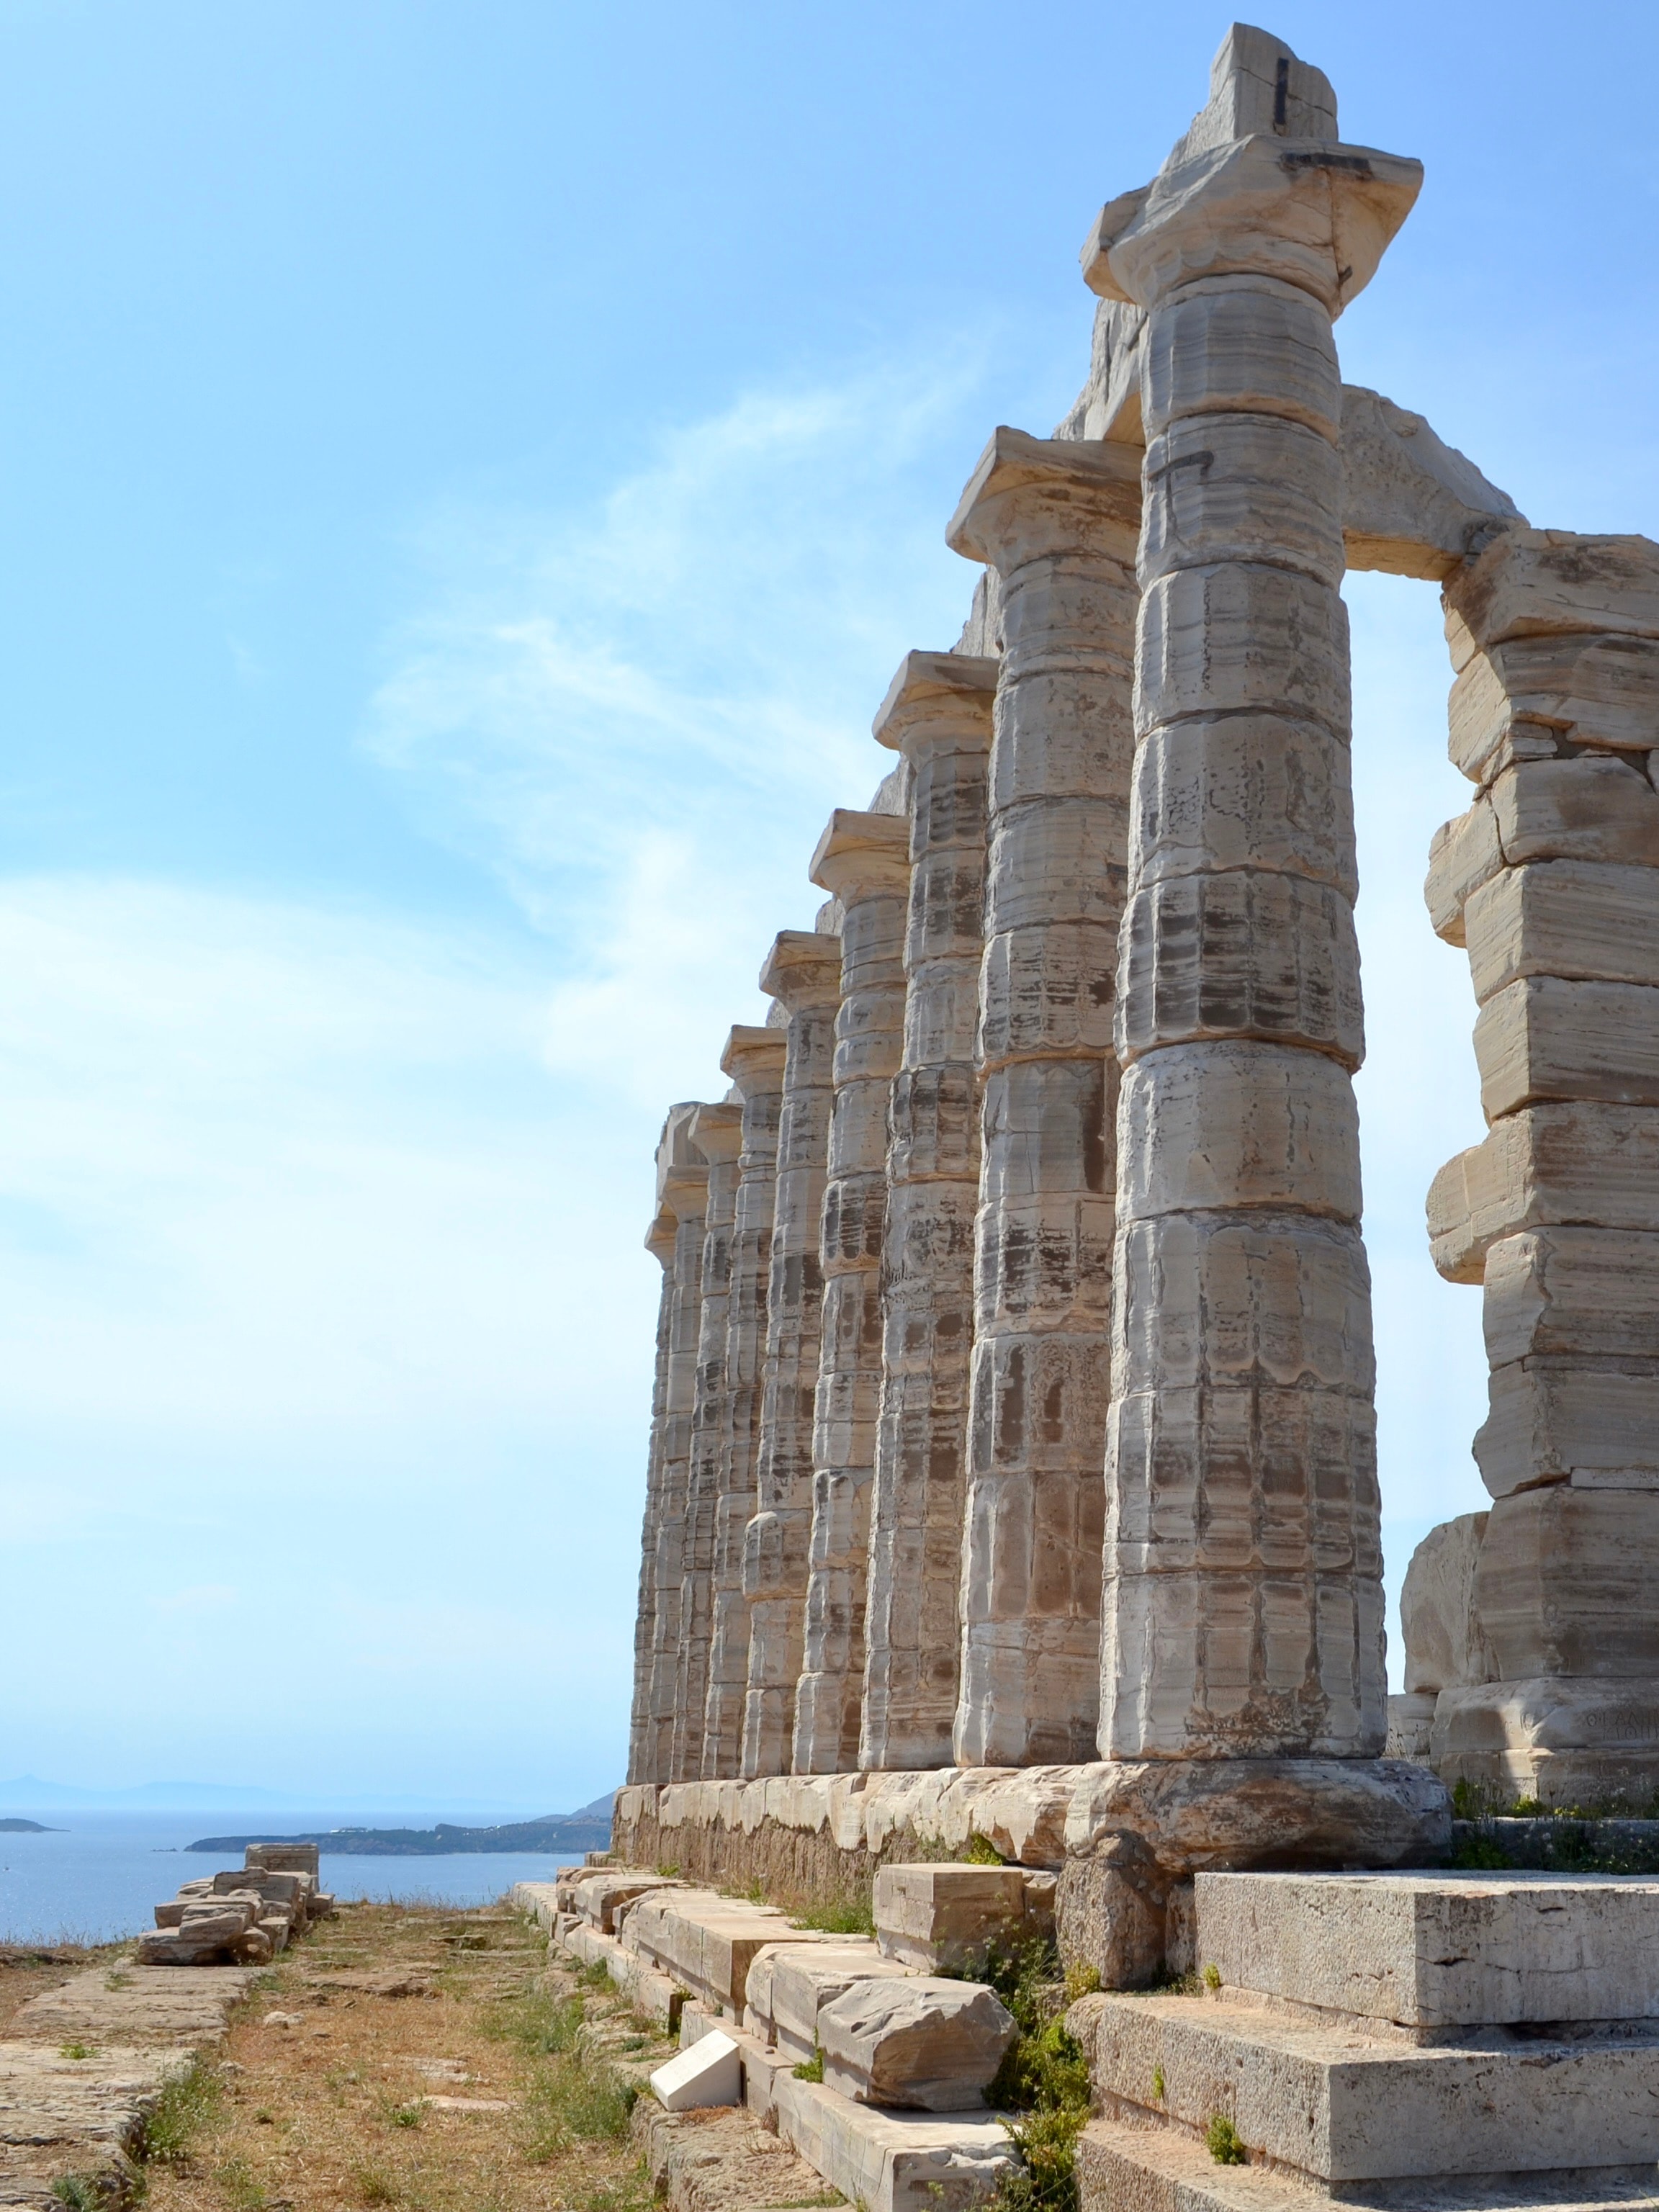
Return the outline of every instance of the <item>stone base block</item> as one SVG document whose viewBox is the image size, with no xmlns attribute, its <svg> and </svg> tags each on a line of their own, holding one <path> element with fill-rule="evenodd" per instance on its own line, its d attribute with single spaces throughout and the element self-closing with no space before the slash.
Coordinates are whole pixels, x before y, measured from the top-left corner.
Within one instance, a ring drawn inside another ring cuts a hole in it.
<svg viewBox="0 0 1659 2212">
<path fill-rule="evenodd" d="M 1375 2020 L 1433 2032 L 1531 2022 L 1650 2022 L 1659 1978 L 1659 1878 L 1552 1874 L 1431 1872 L 1337 1875 L 1200 1874 L 1196 1880 L 1197 1953 L 1202 1966 L 1216 1967 L 1225 1987 L 1350 2016 L 1357 2033 Z"/>
<path fill-rule="evenodd" d="M 859 1981 L 905 1976 L 910 1970 L 896 1960 L 883 1957 L 872 1942 L 849 1938 L 838 1944 L 777 1944 L 760 1952 L 749 1970 L 744 2022 L 746 2032 L 765 2045 L 776 2046 L 790 2063 L 811 2060 L 819 2043 L 818 2014 Z"/>
<path fill-rule="evenodd" d="M 1085 2129 L 1076 2147 L 1081 2212 L 1307 2212 L 1322 2200 L 1305 2182 L 1257 2164 L 1218 2165 L 1200 2135 L 1098 2119 Z M 1499 2173 L 1424 2182 L 1344 2185 L 1340 2203 L 1389 2212 L 1621 2212 L 1652 2203 L 1652 2163 L 1531 2174 Z"/>
<path fill-rule="evenodd" d="M 652 1893 L 635 1900 L 627 1917 L 623 1946 L 717 2008 L 724 2016 L 740 2021 L 744 2009 L 748 1967 L 763 1948 L 781 1942 L 808 1945 L 832 1942 L 831 1938 L 793 1928 L 785 1914 L 771 1906 L 747 1905 L 708 1892 L 678 1889 Z"/>
<path fill-rule="evenodd" d="M 870 2212 L 966 2212 L 994 2194 L 1000 2181 L 1017 2169 L 1018 2161 L 1006 2131 L 995 2115 L 900 2113 L 857 2105 L 825 2087 L 784 2075 L 776 2080 L 775 2090 L 778 2130 L 848 2203 Z"/>
<path fill-rule="evenodd" d="M 924 1974 L 947 1972 L 982 1959 L 992 1945 L 1017 1943 L 1052 1934 L 1055 1877 L 1042 1874 L 1027 1875 L 1018 1869 L 927 1863 L 884 1867 L 876 1874 L 872 1909 L 879 1950 L 886 1956 Z"/>
<path fill-rule="evenodd" d="M 1659 2146 L 1659 2029 L 1634 2037 L 1518 2037 L 1493 2031 L 1455 2047 L 1425 2048 L 1354 2034 L 1353 2024 L 1292 2017 L 1223 1991 L 1221 1997 L 1091 1996 L 1071 2008 L 1066 2023 L 1087 2051 L 1095 2094 L 1110 2112 L 1119 2100 L 1197 2130 L 1224 2112 L 1253 2154 L 1327 2183 L 1621 2164 L 1653 2157 Z"/>
<path fill-rule="evenodd" d="M 1648 1803 L 1659 1791 L 1659 1679 L 1540 1678 L 1445 1690 L 1439 1695 L 1430 1751 L 1436 1771 L 1449 1785 L 1465 1781 L 1503 1801 L 1528 1797 L 1553 1808 Z"/>
<path fill-rule="evenodd" d="M 1406 1866 L 1436 1863 L 1450 1851 L 1450 1808 L 1446 1790 L 1436 1774 L 1411 1762 L 1384 1759 L 1214 1759 L 1103 1764 L 1082 1771 L 1067 1821 L 1066 1863 L 1058 1891 L 1056 1926 L 1066 1963 L 1093 1965 L 1106 1988 L 1137 1987 L 1157 1978 L 1183 1939 L 1186 1881 L 1201 1869 L 1279 1867 Z"/>
<path fill-rule="evenodd" d="M 991 1990 L 981 1984 L 945 1978 L 906 1976 L 854 1981 L 817 2015 L 825 2086 L 861 2104 L 945 2112 L 983 2111 L 988 2090 L 1017 2033 L 1016 2021 Z"/>
</svg>

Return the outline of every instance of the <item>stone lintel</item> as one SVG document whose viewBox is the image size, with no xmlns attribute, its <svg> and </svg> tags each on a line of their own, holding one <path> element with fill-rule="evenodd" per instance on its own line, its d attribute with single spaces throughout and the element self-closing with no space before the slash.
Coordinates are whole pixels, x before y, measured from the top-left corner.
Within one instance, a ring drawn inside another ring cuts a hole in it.
<svg viewBox="0 0 1659 2212">
<path fill-rule="evenodd" d="M 1346 485 L 1342 519 L 1347 567 L 1442 581 L 1506 530 L 1528 526 L 1510 495 L 1491 483 L 1464 454 L 1443 444 L 1425 420 L 1367 388 L 1343 386 L 1340 446 Z"/>
<path fill-rule="evenodd" d="M 748 1085 L 764 1087 L 768 1081 L 781 1084 L 787 1054 L 787 1031 L 781 1027 L 736 1024 L 731 1029 L 719 1065 L 741 1093 Z"/>
<path fill-rule="evenodd" d="M 699 1105 L 692 1122 L 693 1139 L 710 1164 L 725 1164 L 738 1159 L 741 1148 L 742 1114 L 740 1104 L 725 1103 Z"/>
<path fill-rule="evenodd" d="M 872 726 L 877 741 L 898 751 L 915 765 L 937 746 L 959 751 L 974 745 L 988 750 L 992 736 L 992 718 L 999 664 L 997 659 L 958 653 L 911 651 L 902 662 Z"/>
<path fill-rule="evenodd" d="M 998 556 L 1012 539 L 1034 552 L 1075 544 L 1084 526 L 1080 506 L 1095 526 L 1117 525 L 1131 540 L 1139 534 L 1141 512 L 1141 455 L 1139 448 L 1124 443 L 1040 439 L 1008 426 L 998 426 L 984 450 L 945 531 L 946 544 L 965 558 L 998 565 Z M 1124 557 L 1133 562 L 1134 547 L 1129 543 Z"/>
<path fill-rule="evenodd" d="M 779 933 L 760 972 L 759 988 L 793 1012 L 817 1005 L 833 1004 L 839 999 L 841 981 L 841 946 L 838 934 L 828 932 L 787 930 Z"/>
<path fill-rule="evenodd" d="M 809 871 L 811 880 L 845 902 L 871 896 L 902 895 L 908 887 L 909 864 L 909 825 L 905 817 L 836 809 L 817 844 Z"/>
</svg>

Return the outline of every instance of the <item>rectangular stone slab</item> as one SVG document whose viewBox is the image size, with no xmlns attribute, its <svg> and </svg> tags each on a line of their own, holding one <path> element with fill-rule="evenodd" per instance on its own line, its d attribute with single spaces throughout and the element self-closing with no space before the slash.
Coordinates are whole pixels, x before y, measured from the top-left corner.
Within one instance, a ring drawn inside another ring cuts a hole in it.
<svg viewBox="0 0 1659 2212">
<path fill-rule="evenodd" d="M 1094 2091 L 1201 2130 L 1214 2112 L 1226 2112 L 1249 2149 L 1326 2182 L 1632 2163 L 1654 2154 L 1659 2079 L 1659 2022 L 1651 2037 L 1539 2039 L 1491 2033 L 1480 2044 L 1434 2049 L 1355 2033 L 1350 2025 L 1286 2016 L 1263 2005 L 1228 2001 L 1224 1990 L 1218 2002 L 1201 1997 L 1103 1996 L 1085 1999 L 1068 2014 L 1068 2024 L 1089 2053 Z"/>
<path fill-rule="evenodd" d="M 1481 1105 L 1490 1122 L 1531 1103 L 1554 1100 L 1601 1101 L 1637 1105 L 1659 1105 L 1659 989 L 1638 984 L 1565 981 L 1547 975 L 1519 979 L 1497 993 L 1482 1006 L 1474 1027 L 1475 1055 L 1481 1076 Z"/>
<path fill-rule="evenodd" d="M 924 1863 L 882 1867 L 874 1878 L 873 1910 L 878 1948 L 884 1955 L 926 1973 L 983 1951 L 993 1942 L 1025 1935 L 1025 1894 L 1020 1870 L 1013 1868 Z"/>
<path fill-rule="evenodd" d="M 1564 860 L 1502 868 L 1468 897 L 1462 921 L 1477 1002 L 1482 1004 L 1519 977 L 1538 975 L 1650 985 L 1659 983 L 1659 870 Z"/>
<path fill-rule="evenodd" d="M 807 1943 L 829 1940 L 792 1928 L 786 1916 L 772 1907 L 744 1905 L 708 1892 L 679 1890 L 649 1894 L 635 1901 L 624 1922 L 624 1942 L 656 1968 L 741 2020 L 744 2004 L 746 1978 L 750 1961 L 766 1945 L 781 1941 Z"/>
<path fill-rule="evenodd" d="M 847 1939 L 841 1944 L 781 1943 L 767 1947 L 751 1962 L 747 1980 L 744 2024 L 747 2032 L 787 2051 L 793 2058 L 810 2061 L 818 2043 L 817 2015 L 821 2008 L 861 1979 L 905 1975 L 910 1969 L 881 1955 L 873 1942 Z"/>
<path fill-rule="evenodd" d="M 1659 2016 L 1659 1879 L 1575 1875 L 1426 1873 L 1360 1875 L 1200 1874 L 1196 1879 L 1197 1956 L 1201 1966 L 1216 1966 L 1225 1985 L 1408 2026 L 1474 2026 L 1534 2021 L 1636 2020 Z"/>
<path fill-rule="evenodd" d="M 1218 2166 L 1200 2136 L 1097 2118 L 1079 2138 L 1076 2157 L 1082 2212 L 1310 2212 L 1322 2201 L 1304 2181 L 1256 2166 Z M 1422 2185 L 1401 2201 L 1407 2207 L 1432 2207 L 1434 2212 L 1486 2212 L 1498 2205 L 1506 2212 L 1614 2212 L 1614 2208 L 1647 2208 L 1652 2204 L 1652 2161 L 1638 2166 L 1540 2175 L 1529 2185 L 1527 2179 L 1472 2178 Z M 1376 2202 L 1367 2191 L 1349 2201 Z M 1396 2196 L 1389 2191 L 1382 2202 L 1394 2206 Z"/>
<path fill-rule="evenodd" d="M 858 2105 L 822 2085 L 799 2081 L 787 2074 L 774 2079 L 778 2131 L 849 2203 L 870 2212 L 963 2212 L 988 2198 L 1019 2163 L 1006 2131 L 994 2115 L 907 2113 Z"/>
</svg>

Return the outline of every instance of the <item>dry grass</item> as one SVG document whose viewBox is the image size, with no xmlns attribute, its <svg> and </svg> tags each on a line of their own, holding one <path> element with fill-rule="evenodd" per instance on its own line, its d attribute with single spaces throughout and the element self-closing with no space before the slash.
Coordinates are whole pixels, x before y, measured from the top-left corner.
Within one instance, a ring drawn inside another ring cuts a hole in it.
<svg viewBox="0 0 1659 2212">
<path fill-rule="evenodd" d="M 613 1991 L 588 1985 L 573 1966 L 547 1960 L 544 1938 L 511 1913 L 356 1905 L 283 1957 L 233 2026 L 213 2098 L 172 2156 L 147 2166 L 149 2212 L 325 2212 L 380 2206 L 434 2212 L 645 2212 L 652 2194 L 627 2136 L 628 2111 L 638 2078 L 670 2054 L 670 2046 L 641 2027 Z M 426 1980 L 427 1995 L 383 1996 L 362 1984 L 364 1977 Z M 505 2111 L 442 2112 L 421 2101 L 430 2095 L 502 2101 Z M 264 2025 L 271 2011 L 300 2015 L 297 2026 Z"/>
</svg>

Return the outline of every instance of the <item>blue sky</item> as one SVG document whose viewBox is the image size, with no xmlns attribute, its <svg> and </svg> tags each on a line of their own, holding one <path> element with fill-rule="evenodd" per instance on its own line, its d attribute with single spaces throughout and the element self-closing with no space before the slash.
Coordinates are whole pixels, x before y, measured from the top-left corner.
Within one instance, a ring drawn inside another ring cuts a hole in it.
<svg viewBox="0 0 1659 2212">
<path fill-rule="evenodd" d="M 0 1770 L 112 1787 L 181 1773 L 325 1796 L 404 1794 L 432 1808 L 559 1808 L 620 1778 L 656 1269 L 642 1251 L 653 1133 L 668 1099 L 714 1094 L 726 1025 L 762 1015 L 753 976 L 771 933 L 813 912 L 805 860 L 831 805 L 863 803 L 887 763 L 867 724 L 902 651 L 953 641 L 973 582 L 941 531 L 993 424 L 1048 430 L 1084 378 L 1091 312 L 1075 251 L 1103 200 L 1149 177 L 1200 101 L 1226 13 L 1191 4 L 611 4 L 0 0 L 0 1569 L 5 1585 Z M 1655 14 L 1630 8 L 1404 4 L 1280 7 L 1267 20 L 1336 82 L 1346 137 L 1425 160 L 1425 194 L 1376 282 L 1338 328 L 1346 374 L 1423 412 L 1541 524 L 1656 533 Z M 1484 1407 L 1477 1294 L 1438 1285 L 1420 1231 L 1429 1175 L 1479 1130 L 1464 963 L 1431 936 L 1419 892 L 1431 830 L 1467 798 L 1444 757 L 1445 662 L 1431 587 L 1351 579 L 1370 1065 L 1361 1079 L 1391 1577 L 1431 1522 L 1482 1502 L 1467 1443 Z"/>
</svg>

